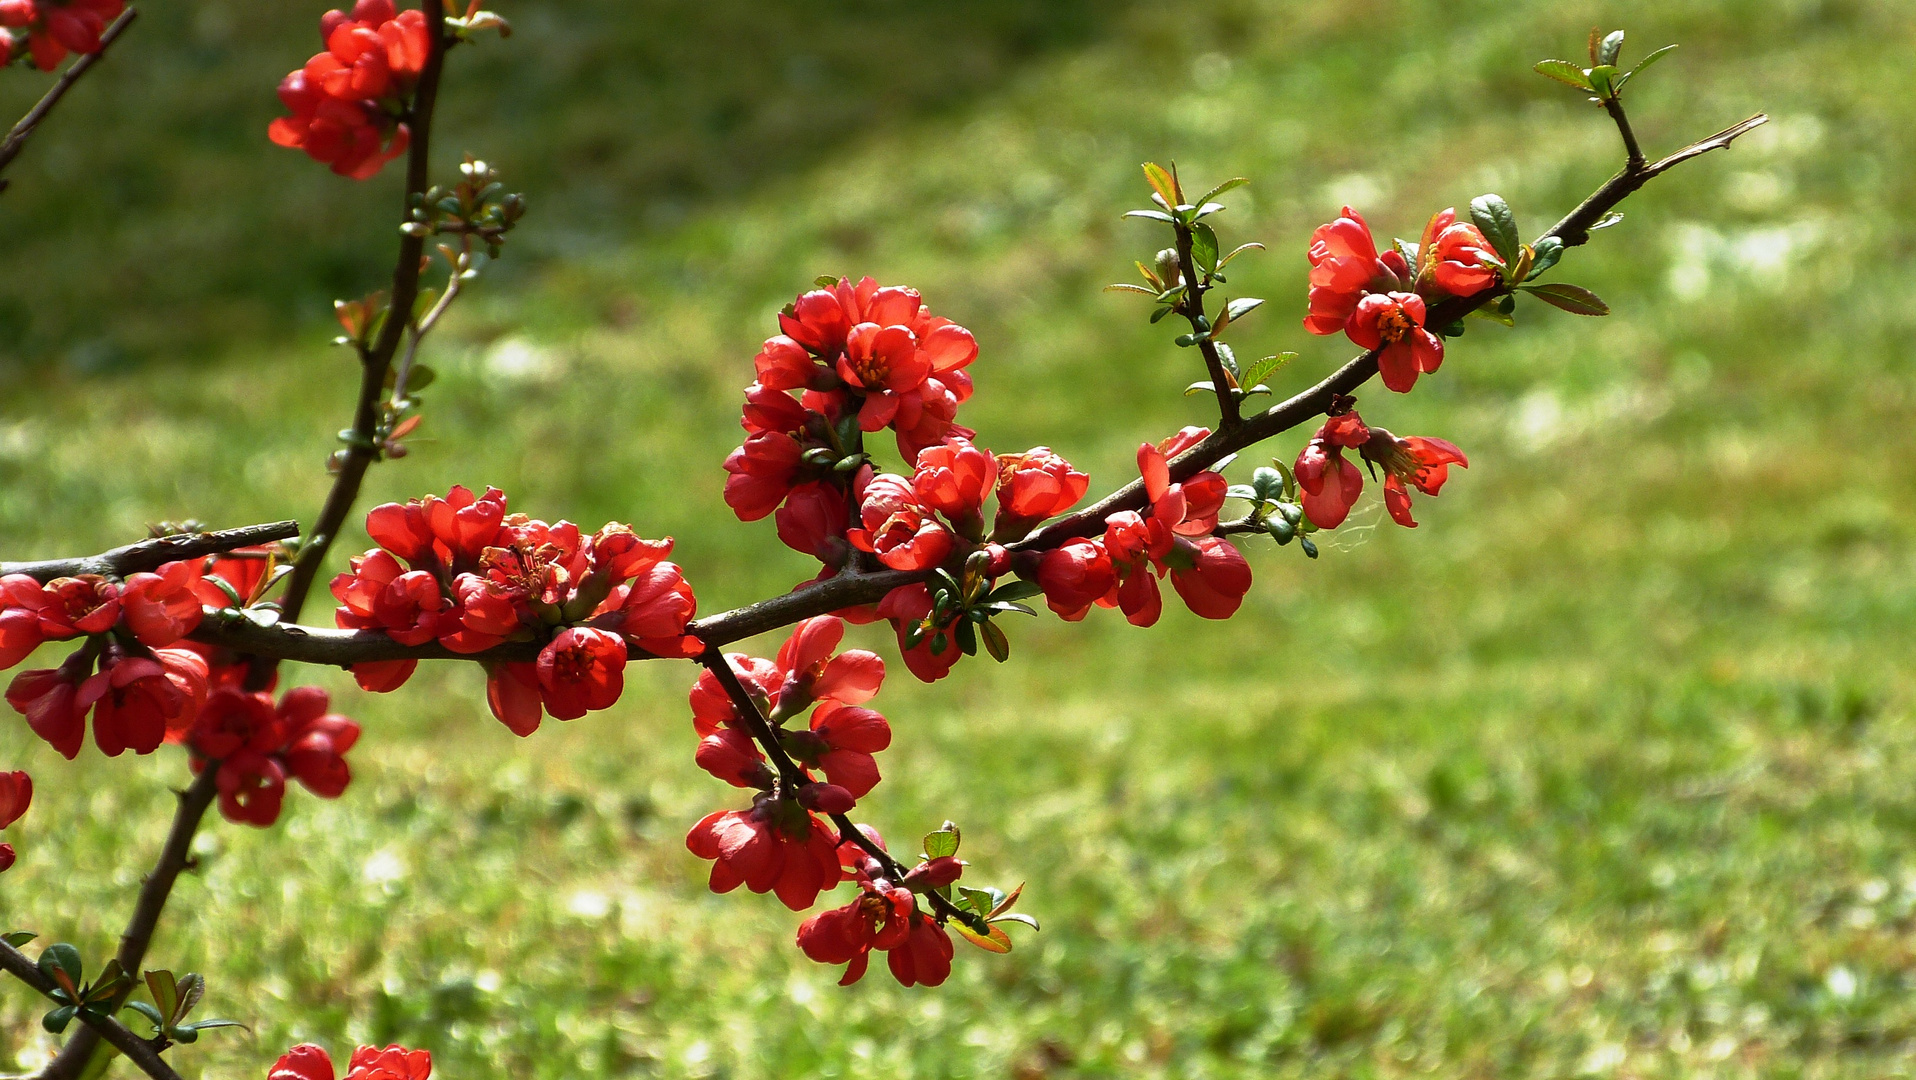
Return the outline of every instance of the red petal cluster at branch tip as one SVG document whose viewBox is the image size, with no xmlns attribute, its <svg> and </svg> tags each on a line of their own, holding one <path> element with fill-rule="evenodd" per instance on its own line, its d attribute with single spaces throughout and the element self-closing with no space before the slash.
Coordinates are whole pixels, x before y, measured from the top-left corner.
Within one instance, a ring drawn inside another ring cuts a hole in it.
<svg viewBox="0 0 1916 1080">
<path fill-rule="evenodd" d="M 1454 208 L 1437 214 L 1428 225 L 1417 257 L 1429 274 L 1415 272 L 1395 248 L 1379 254 L 1368 226 L 1357 212 L 1345 206 L 1343 216 L 1315 230 L 1307 255 L 1311 264 L 1309 314 L 1303 322 L 1311 333 L 1325 335 L 1344 331 L 1352 341 L 1367 350 L 1379 350 L 1378 362 L 1384 384 L 1395 392 L 1409 392 L 1419 375 L 1436 371 L 1443 360 L 1443 341 L 1425 328 L 1426 305 L 1421 290 L 1469 297 L 1496 283 L 1497 274 L 1481 260 L 1490 245 L 1473 225 L 1457 224 Z"/>
<path fill-rule="evenodd" d="M 901 882 L 891 881 L 884 866 L 858 844 L 846 838 L 837 850 L 844 877 L 857 883 L 860 894 L 848 905 L 816 914 L 800 926 L 796 942 L 808 957 L 819 963 L 848 965 L 839 985 L 852 985 L 865 975 L 873 950 L 885 952 L 890 972 L 904 986 L 943 984 L 950 974 L 953 946 L 946 928 L 920 910 L 914 890 L 955 883 L 963 867 L 954 859 L 931 860 Z M 875 830 L 863 825 L 857 827 L 882 848 L 884 843 Z M 939 868 L 930 875 L 921 873 L 934 865 Z"/>
<path fill-rule="evenodd" d="M 1368 350 L 1379 350 L 1378 362 L 1381 379 L 1388 389 L 1401 393 L 1411 390 L 1419 375 L 1435 372 L 1443 361 L 1444 347 L 1441 339 L 1424 328 L 1426 305 L 1421 297 L 1411 293 L 1391 292 L 1369 294 L 1359 302 L 1346 327 L 1347 335 L 1353 342 Z"/>
<path fill-rule="evenodd" d="M 1445 294 L 1461 297 L 1468 297 L 1498 284 L 1501 278 L 1497 270 L 1485 262 L 1484 255 L 1496 256 L 1494 248 L 1475 225 L 1458 222 L 1455 207 L 1438 212 L 1427 225 L 1419 247 L 1421 264 L 1429 268 L 1434 285 Z"/>
<path fill-rule="evenodd" d="M 382 1049 L 370 1046 L 359 1046 L 351 1056 L 344 1080 L 428 1080 L 432 1070 L 431 1054 L 424 1050 L 410 1050 L 394 1044 Z M 293 1047 L 276 1062 L 269 1072 L 267 1080 L 335 1080 L 334 1067 L 325 1050 L 312 1044 L 302 1044 Z"/>
<path fill-rule="evenodd" d="M 1421 437 L 1399 438 L 1386 430 L 1367 426 L 1355 411 L 1350 398 L 1340 398 L 1318 432 L 1300 453 L 1293 469 L 1301 491 L 1303 512 L 1320 528 L 1332 529 L 1342 524 L 1363 489 L 1363 472 L 1342 454 L 1347 449 L 1355 449 L 1370 466 L 1384 470 L 1385 505 L 1393 520 L 1406 527 L 1416 527 L 1410 511 L 1409 486 L 1435 497 L 1448 478 L 1449 465 L 1468 466 L 1464 453 L 1452 443 L 1441 439 Z"/>
<path fill-rule="evenodd" d="M 642 539 L 624 524 L 609 524 L 590 536 L 568 521 L 552 524 L 509 513 L 506 495 L 494 488 L 480 495 L 456 486 L 442 499 L 434 496 L 376 507 L 367 515 L 368 534 L 382 546 L 352 560 L 351 569 L 333 580 L 337 623 L 343 628 L 380 630 L 405 645 L 435 641 L 457 653 L 480 653 L 509 640 L 546 640 L 537 663 L 489 665 L 488 700 L 496 717 L 520 736 L 536 730 L 546 712 L 564 721 L 613 704 L 622 689 L 622 670 L 633 649 L 656 656 L 691 657 L 703 647 L 685 631 L 697 608 L 694 592 L 678 567 L 667 560 L 673 541 Z M 417 665 L 414 660 L 359 664 L 353 670 L 362 688 L 383 693 L 404 684 Z"/>
<path fill-rule="evenodd" d="M 1085 496 L 1090 478 L 1048 447 L 1038 446 L 1018 455 L 999 455 L 996 491 L 999 506 L 992 533 L 994 539 L 1009 542 L 1021 539 L 1040 522 L 1067 511 Z"/>
<path fill-rule="evenodd" d="M 277 94 L 293 115 L 272 121 L 268 137 L 281 146 L 303 149 L 315 160 L 330 165 L 335 173 L 363 181 L 406 150 L 411 134 L 406 124 L 398 122 L 431 52 L 431 32 L 421 10 L 396 11 L 392 0 L 359 0 L 350 16 L 335 9 L 320 20 L 324 50 L 282 80 Z"/>
<path fill-rule="evenodd" d="M 123 0 L 0 0 L 0 31 L 0 65 L 11 62 L 23 44 L 35 67 L 48 72 L 60 64 L 70 52 L 94 55 L 102 50 L 102 36 L 108 24 L 124 10 Z M 17 36 L 6 30 L 21 31 Z"/>
<path fill-rule="evenodd" d="M 934 516 L 932 509 L 919 500 L 912 481 L 900 476 L 885 474 L 876 477 L 854 494 L 860 500 L 862 528 L 849 530 L 848 539 L 855 548 L 875 554 L 884 565 L 897 570 L 927 570 L 941 565 L 954 549 L 957 539 L 952 530 Z"/>
<path fill-rule="evenodd" d="M 715 861 L 708 884 L 714 893 L 726 893 L 743 884 L 756 893 L 774 892 L 791 910 L 803 910 L 815 903 L 818 893 L 840 881 L 835 836 L 825 824 L 795 801 L 761 793 L 750 810 L 717 811 L 698 822 L 687 835 L 687 849 L 700 858 Z"/>
<path fill-rule="evenodd" d="M 221 811 L 228 820 L 263 827 L 273 824 L 280 814 L 287 778 L 295 778 L 320 798 L 338 798 L 352 780 L 345 756 L 361 735 L 361 725 L 347 717 L 329 712 L 330 697 L 323 689 L 308 686 L 290 689 L 276 706 L 268 692 L 248 692 L 234 685 L 212 691 L 186 739 L 196 773 L 211 765 L 217 769 L 216 781 Z"/>
</svg>

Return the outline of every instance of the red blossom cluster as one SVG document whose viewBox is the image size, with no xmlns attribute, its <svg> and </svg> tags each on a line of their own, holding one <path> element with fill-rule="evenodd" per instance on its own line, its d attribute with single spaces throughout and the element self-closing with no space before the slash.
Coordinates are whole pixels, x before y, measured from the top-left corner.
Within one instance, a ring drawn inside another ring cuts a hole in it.
<svg viewBox="0 0 1916 1080">
<path fill-rule="evenodd" d="M 1342 456 L 1345 449 L 1356 449 L 1369 467 L 1384 469 L 1385 505 L 1392 519 L 1406 527 L 1415 527 L 1408 486 L 1435 497 L 1448 478 L 1449 465 L 1469 466 L 1461 449 L 1444 439 L 1421 437 L 1399 438 L 1383 428 L 1368 426 L 1353 409 L 1353 400 L 1346 397 L 1335 401 L 1322 427 L 1299 454 L 1294 467 L 1304 513 L 1320 528 L 1333 529 L 1343 522 L 1363 489 L 1363 474 L 1354 463 Z"/>
<path fill-rule="evenodd" d="M 767 340 L 754 361 L 758 380 L 746 389 L 742 423 L 749 436 L 726 460 L 725 500 L 743 521 L 758 520 L 778 509 L 779 535 L 789 545 L 835 566 L 845 555 L 842 545 L 819 547 L 806 542 L 818 536 L 844 533 L 831 525 L 847 517 L 847 488 L 862 462 L 860 433 L 892 428 L 900 454 L 908 461 L 951 436 L 976 434 L 954 422 L 959 405 L 972 395 L 972 381 L 963 369 L 977 357 L 977 343 L 968 330 L 930 312 L 915 289 L 880 286 L 868 276 L 859 281 L 821 279 L 821 288 L 801 295 L 778 316 L 783 333 Z"/>
<path fill-rule="evenodd" d="M 199 561 L 181 561 L 116 582 L 99 575 L 62 578 L 43 584 L 25 574 L 0 577 L 0 670 L 18 664 L 44 642 L 88 638 L 58 668 L 25 671 L 15 677 L 5 694 L 8 703 L 28 719 L 31 729 L 68 759 L 76 757 L 85 737 L 87 713 L 92 712 L 95 743 L 109 757 L 127 751 L 149 754 L 170 738 L 177 740 L 190 727 L 207 694 L 209 670 L 204 656 L 179 642 L 200 625 L 203 566 Z"/>
<path fill-rule="evenodd" d="M 266 828 L 279 819 L 287 778 L 296 778 L 314 794 L 330 799 L 339 797 L 352 780 L 344 755 L 359 740 L 361 725 L 347 717 L 329 712 L 330 698 L 325 690 L 305 685 L 285 692 L 276 707 L 269 692 L 248 692 L 235 682 L 212 690 L 186 738 L 196 774 L 210 765 L 217 768 L 216 782 L 222 815 L 232 821 Z"/>
<path fill-rule="evenodd" d="M 362 180 L 371 177 L 408 147 L 411 131 L 401 119 L 406 113 L 409 97 L 430 53 L 431 37 L 423 12 L 417 10 L 397 11 L 392 0 L 358 0 L 350 15 L 334 9 L 322 17 L 320 27 L 325 49 L 281 81 L 277 94 L 293 115 L 272 121 L 268 135 L 277 145 L 304 150 L 312 159 L 329 165 L 336 174 Z"/>
<path fill-rule="evenodd" d="M 1158 620 L 1163 606 L 1157 582 L 1168 573 L 1177 592 L 1193 612 L 1204 618 L 1226 619 L 1234 615 L 1253 582 L 1248 563 L 1232 543 L 1214 534 L 1228 486 L 1220 473 L 1205 470 L 1178 484 L 1170 481 L 1169 460 L 1210 436 L 1208 429 L 1189 427 L 1155 445 L 1141 444 L 1137 458 L 1149 506 L 1145 513 L 1127 510 L 1108 515 L 1103 536 L 1072 540 L 1046 553 L 1036 575 L 1050 608 L 1067 621 L 1081 620 L 1093 605 L 1120 608 L 1132 624 L 1149 627 Z"/>
<path fill-rule="evenodd" d="M 410 1050 L 394 1044 L 382 1049 L 371 1046 L 360 1046 L 352 1053 L 344 1080 L 428 1080 L 432 1070 L 431 1054 L 424 1050 Z M 312 1044 L 301 1044 L 293 1047 L 275 1063 L 269 1072 L 267 1080 L 335 1080 L 335 1069 L 325 1049 Z"/>
<path fill-rule="evenodd" d="M 953 857 L 930 859 L 894 882 L 891 872 L 856 842 L 848 840 L 839 846 L 837 854 L 846 880 L 855 882 L 860 894 L 848 905 L 825 911 L 803 922 L 797 933 L 797 943 L 809 958 L 819 963 L 848 965 L 839 985 L 852 985 L 865 975 L 872 950 L 886 952 L 890 972 L 903 986 L 938 986 L 948 978 L 955 950 L 948 931 L 935 919 L 918 908 L 918 891 L 947 887 L 960 878 L 963 864 Z M 882 837 L 871 826 L 859 825 L 858 829 L 880 847 L 885 847 Z"/>
<path fill-rule="evenodd" d="M 102 35 L 111 21 L 120 15 L 124 8 L 123 0 L 0 0 L 0 67 L 25 54 L 42 71 L 51 71 L 71 52 L 94 55 L 102 50 Z"/>
<path fill-rule="evenodd" d="M 1426 297 L 1471 296 L 1497 283 L 1499 276 L 1484 258 L 1497 256 L 1477 226 L 1457 221 L 1454 207 L 1438 213 L 1427 225 L 1420 246 L 1409 254 L 1420 264 L 1414 271 L 1404 251 L 1394 248 L 1380 255 L 1368 225 L 1356 211 L 1346 206 L 1341 217 L 1316 229 L 1307 252 L 1311 266 L 1308 314 L 1303 323 L 1312 334 L 1327 335 L 1342 331 L 1363 349 L 1378 350 L 1381 381 L 1394 392 L 1409 392 L 1420 374 L 1435 372 L 1443 361 L 1443 340 L 1425 328 Z"/>
<path fill-rule="evenodd" d="M 457 654 L 479 653 L 508 641 L 544 641 L 537 662 L 488 663 L 488 699 L 495 716 L 519 736 L 538 729 L 545 712 L 566 721 L 610 706 L 620 696 L 629 649 L 667 657 L 695 656 L 703 648 L 685 629 L 696 609 L 695 597 L 678 566 L 666 561 L 673 541 L 640 539 L 626 524 L 609 524 L 590 536 L 568 521 L 551 524 L 508 512 L 506 495 L 489 487 L 483 496 L 457 485 L 443 499 L 435 496 L 375 507 L 367 516 L 367 532 L 380 547 L 359 556 L 331 584 L 339 627 L 378 630 L 406 646 L 436 641 Z M 362 688 L 380 693 L 396 689 L 412 676 L 417 659 L 355 664 L 353 672 Z"/>
<path fill-rule="evenodd" d="M 25 814 L 31 803 L 33 788 L 31 777 L 25 771 L 0 772 L 0 830 L 9 827 Z M 0 873 L 10 869 L 16 860 L 15 850 L 10 843 L 0 843 Z"/>
</svg>

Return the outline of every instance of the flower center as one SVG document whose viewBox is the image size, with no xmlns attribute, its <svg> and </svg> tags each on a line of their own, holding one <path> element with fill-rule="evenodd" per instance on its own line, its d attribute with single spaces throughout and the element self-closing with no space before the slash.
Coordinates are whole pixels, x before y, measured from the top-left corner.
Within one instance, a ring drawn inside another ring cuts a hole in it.
<svg viewBox="0 0 1916 1080">
<path fill-rule="evenodd" d="M 851 361 L 851 367 L 863 385 L 868 388 L 880 388 L 890 375 L 889 362 L 880 354 L 875 353 Z"/>
<path fill-rule="evenodd" d="M 1410 333 L 1415 324 L 1401 305 L 1396 305 L 1379 317 L 1378 330 L 1381 337 L 1387 343 L 1395 343 L 1400 341 Z"/>
</svg>

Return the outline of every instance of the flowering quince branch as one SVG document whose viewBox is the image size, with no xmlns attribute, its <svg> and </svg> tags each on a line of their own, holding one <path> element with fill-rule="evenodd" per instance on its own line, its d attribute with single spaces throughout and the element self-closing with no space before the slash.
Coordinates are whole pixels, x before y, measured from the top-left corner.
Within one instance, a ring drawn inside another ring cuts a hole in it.
<svg viewBox="0 0 1916 1080">
<path fill-rule="evenodd" d="M 159 1055 L 166 1044 L 150 1042 L 141 1038 L 111 1015 L 88 1009 L 78 1009 L 74 1013 L 81 1021 L 150 1077 L 160 1080 L 180 1080 L 179 1076 Z M 56 979 L 23 954 L 10 941 L 0 941 L 0 967 L 36 991 L 57 1001 L 63 1000 L 55 995 L 62 989 Z"/>
<path fill-rule="evenodd" d="M 1046 446 L 994 455 L 956 415 L 972 394 L 976 339 L 909 288 L 826 276 L 781 311 L 743 396 L 743 442 L 725 461 L 725 502 L 743 522 L 772 517 L 780 541 L 820 562 L 819 575 L 784 595 L 701 619 L 669 539 L 647 540 L 620 522 L 591 531 L 510 511 L 504 492 L 463 488 L 370 510 L 365 529 L 375 543 L 332 580 L 335 630 L 295 622 L 373 461 L 401 456 L 431 370 L 417 363 L 418 348 L 525 210 L 485 163 L 468 158 L 452 188 L 429 187 L 427 150 L 444 52 L 478 32 L 510 29 L 475 3 L 449 18 L 440 0 L 400 13 L 391 0 L 361 0 L 321 19 L 326 48 L 279 86 L 291 115 L 273 123 L 271 138 L 359 180 L 407 154 L 406 209 L 391 293 L 336 305 L 362 369 L 359 393 L 325 506 L 301 545 L 291 521 L 211 534 L 181 529 L 91 558 L 0 565 L 0 670 L 52 640 L 79 642 L 58 668 L 21 672 L 5 695 L 34 731 L 70 759 L 91 735 L 106 756 L 183 746 L 194 777 L 107 971 L 81 988 L 79 952 L 61 943 L 30 963 L 9 933 L 0 965 L 63 1005 L 47 1017 L 50 1031 L 86 1021 L 41 1076 L 72 1079 L 104 1065 L 101 1035 L 153 1076 L 170 1076 L 157 1051 L 221 1020 L 182 1026 L 186 985 L 147 971 L 153 1003 L 130 1000 L 153 933 L 206 810 L 261 828 L 277 821 L 291 779 L 326 799 L 344 793 L 360 728 L 314 686 L 275 691 L 280 660 L 345 666 L 366 692 L 397 691 L 425 659 L 465 659 L 485 668 L 489 709 L 516 736 L 612 706 L 634 660 L 695 659 L 702 670 L 690 692 L 698 765 L 729 786 L 753 792 L 749 808 L 716 810 L 691 827 L 687 848 L 712 864 L 711 889 L 769 892 L 797 912 L 846 882 L 856 895 L 800 924 L 799 949 L 857 982 L 877 951 L 901 984 L 938 986 L 951 972 L 953 930 L 986 951 L 1007 951 L 1020 892 L 960 885 L 959 827 L 946 821 L 909 866 L 851 813 L 876 787 L 892 727 L 872 708 L 886 665 L 868 650 L 839 650 L 846 623 L 888 622 L 910 674 L 933 683 L 967 655 L 1009 659 L 1004 617 L 1034 614 L 1033 597 L 1070 622 L 1104 606 L 1145 627 L 1161 618 L 1163 580 L 1201 618 L 1231 618 L 1252 586 L 1251 566 L 1230 538 L 1263 534 L 1317 557 L 1311 534 L 1343 525 L 1370 476 L 1394 521 L 1413 528 L 1412 492 L 1435 497 L 1466 454 L 1444 438 L 1397 435 L 1362 418 L 1352 395 L 1375 374 L 1395 394 L 1436 373 L 1468 315 L 1512 325 L 1519 291 L 1578 315 L 1608 314 L 1604 301 L 1574 284 L 1538 281 L 1648 180 L 1765 122 L 1760 115 L 1652 163 L 1643 156 L 1621 106 L 1621 88 L 1668 49 L 1620 71 L 1621 32 L 1592 40 L 1590 68 L 1547 60 L 1538 70 L 1588 93 L 1619 126 L 1625 167 L 1534 243 L 1521 243 L 1514 213 L 1496 194 L 1433 215 L 1417 241 L 1380 246 L 1352 207 L 1311 236 L 1307 331 L 1344 335 L 1364 351 L 1306 392 L 1249 417 L 1242 406 L 1293 353 L 1242 365 L 1222 335 L 1265 302 L 1245 296 L 1206 308 L 1230 261 L 1258 243 L 1223 252 L 1211 218 L 1240 177 L 1188 201 L 1176 170 L 1145 165 L 1155 208 L 1130 215 L 1171 226 L 1173 242 L 1124 286 L 1189 326 L 1175 344 L 1199 350 L 1219 412 L 1217 432 L 1194 426 L 1137 448 L 1138 478 L 1081 510 L 1091 478 Z M 22 7 L 74 42 L 120 0 L 0 0 L 0 25 L 20 25 Z M 346 1080 L 425 1080 L 432 1066 L 423 1050 L 358 1048 Z M 1222 474 L 1239 451 L 1322 417 L 1298 453 L 1232 485 Z M 334 1080 L 325 1051 L 298 1045 L 273 1066 L 271 1080 Z M 0 829 L 26 812 L 33 786 L 25 773 L 0 773 Z M 727 645 L 790 626 L 775 659 L 723 651 Z M 124 1005 L 154 1020 L 156 1040 L 143 1043 L 111 1019 Z M 865 436 L 890 430 L 904 467 L 884 473 Z M 421 288 L 433 236 L 449 272 L 442 292 Z"/>
<path fill-rule="evenodd" d="M 50 6 L 42 13 L 37 0 L 12 0 L 0 4 L 0 66 L 8 63 L 24 44 L 37 67 L 50 71 L 70 48 L 82 54 L 0 142 L 0 173 L 4 171 L 20 153 L 28 139 L 74 85 L 104 57 L 105 52 L 138 17 L 135 9 L 120 10 L 120 0 L 85 0 L 69 9 Z M 7 27 L 31 28 L 29 32 L 16 38 Z M 5 190 L 9 182 L 0 177 L 0 193 Z M 100 30 L 105 18 L 113 18 L 113 22 Z"/>
</svg>

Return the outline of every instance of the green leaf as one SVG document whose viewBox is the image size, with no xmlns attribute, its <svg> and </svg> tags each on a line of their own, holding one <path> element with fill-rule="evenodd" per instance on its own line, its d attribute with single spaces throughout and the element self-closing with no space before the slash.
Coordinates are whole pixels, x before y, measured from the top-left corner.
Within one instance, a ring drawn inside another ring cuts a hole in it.
<svg viewBox="0 0 1916 1080">
<path fill-rule="evenodd" d="M 1616 65 L 1625 37 L 1625 32 L 1620 29 L 1612 32 L 1603 39 L 1598 49 L 1598 60 L 1601 65 Z"/>
<path fill-rule="evenodd" d="M 994 623 L 988 621 L 979 624 L 979 632 L 986 650 L 993 659 L 1001 663 L 1009 659 L 1009 643 L 1003 631 Z"/>
<path fill-rule="evenodd" d="M 1255 242 L 1249 242 L 1241 245 L 1221 257 L 1218 266 L 1220 270 L 1227 265 L 1238 255 L 1248 250 L 1265 250 L 1265 245 Z"/>
<path fill-rule="evenodd" d="M 1565 247 L 1562 240 L 1555 236 L 1546 236 L 1536 244 L 1534 261 L 1529 276 L 1533 279 L 1556 265 L 1562 257 Z"/>
<path fill-rule="evenodd" d="M 1132 210 L 1123 215 L 1128 218 L 1141 218 L 1168 223 L 1175 223 L 1176 219 L 1169 214 L 1155 210 Z"/>
<path fill-rule="evenodd" d="M 1595 223 L 1590 226 L 1588 231 L 1595 231 L 1611 227 L 1621 222 L 1625 215 L 1621 212 L 1611 212 Z"/>
<path fill-rule="evenodd" d="M 155 1024 L 163 1025 L 178 1021 L 177 1009 L 180 1001 L 176 977 L 170 970 L 149 970 L 144 973 L 144 979 L 155 1004 L 162 1016 Z"/>
<path fill-rule="evenodd" d="M 37 933 L 25 931 L 13 931 L 0 936 L 0 940 L 4 940 L 11 947 L 17 948 L 37 938 Z"/>
<path fill-rule="evenodd" d="M 1157 291 L 1146 287 L 1128 283 L 1114 283 L 1104 287 L 1103 292 L 1128 292 L 1141 293 L 1147 296 L 1156 297 Z"/>
<path fill-rule="evenodd" d="M 1467 317 L 1480 318 L 1495 322 L 1505 326 L 1514 328 L 1515 322 L 1512 314 L 1500 310 L 1495 306 L 1487 305 L 1473 309 Z"/>
<path fill-rule="evenodd" d="M 973 622 L 969 620 L 961 620 L 954 625 L 953 632 L 961 652 L 967 656 L 976 656 L 978 651 L 978 642 L 976 633 L 973 628 Z"/>
<path fill-rule="evenodd" d="M 1191 226 L 1192 242 L 1192 256 L 1199 269 L 1207 274 L 1216 271 L 1219 255 L 1219 241 L 1215 232 L 1208 224 L 1198 223 Z"/>
<path fill-rule="evenodd" d="M 1611 313 L 1609 306 L 1593 293 L 1580 287 L 1563 283 L 1551 283 L 1542 285 L 1525 285 L 1520 288 L 1554 306 L 1571 313 L 1588 316 L 1605 316 Z"/>
<path fill-rule="evenodd" d="M 947 822 L 940 830 L 927 834 L 924 838 L 924 854 L 931 859 L 955 856 L 960 847 L 961 835 L 957 827 L 952 822 Z"/>
<path fill-rule="evenodd" d="M 118 995 L 122 989 L 130 986 L 133 981 L 132 976 L 123 970 L 117 958 L 108 961 L 100 976 L 88 990 L 82 1003 L 90 1005 L 107 1001 Z"/>
<path fill-rule="evenodd" d="M 1270 467 L 1259 467 L 1254 471 L 1251 486 L 1256 496 L 1261 499 L 1275 501 L 1282 495 L 1284 486 L 1284 477 L 1277 469 Z"/>
<path fill-rule="evenodd" d="M 1584 69 L 1570 62 L 1556 59 L 1547 59 L 1535 65 L 1535 70 L 1542 75 L 1582 90 L 1588 91 L 1592 89 L 1591 85 Z"/>
<path fill-rule="evenodd" d="M 180 1005 L 173 1018 L 177 1022 L 190 1014 L 200 1001 L 205 991 L 205 979 L 198 973 L 189 973 L 179 979 Z"/>
<path fill-rule="evenodd" d="M 1234 350 L 1226 343 L 1219 341 L 1213 341 L 1214 349 L 1222 365 L 1234 380 L 1242 376 L 1235 357 Z"/>
<path fill-rule="evenodd" d="M 995 916 L 989 920 L 993 923 L 1014 922 L 1026 925 L 1035 931 L 1041 929 L 1038 920 L 1032 915 L 1021 913 L 1015 913 Z"/>
<path fill-rule="evenodd" d="M 415 364 L 408 373 L 407 389 L 409 394 L 423 390 L 434 382 L 436 375 L 435 369 L 423 364 Z"/>
<path fill-rule="evenodd" d="M 959 921 L 954 920 L 951 924 L 970 943 L 987 951 L 1001 954 L 1010 952 L 1014 944 L 1004 931 L 993 926 L 988 926 L 985 933 L 981 933 Z"/>
<path fill-rule="evenodd" d="M 129 1001 L 125 1008 L 134 1011 L 147 1018 L 154 1026 L 157 1031 L 166 1027 L 166 1020 L 161 1010 L 148 1003 L 139 1001 Z"/>
<path fill-rule="evenodd" d="M 1148 162 L 1141 165 L 1150 185 L 1165 202 L 1171 205 L 1178 205 L 1181 201 L 1177 183 L 1165 169 L 1155 163 Z"/>
<path fill-rule="evenodd" d="M 1299 353 L 1287 351 L 1260 359 L 1245 372 L 1242 381 L 1248 384 L 1258 384 L 1297 357 Z"/>
<path fill-rule="evenodd" d="M 1663 57 L 1678 47 L 1675 43 L 1656 50 L 1646 56 L 1628 73 L 1628 77 L 1633 77 L 1651 66 Z"/>
<path fill-rule="evenodd" d="M 48 947 L 39 958 L 38 963 L 41 972 L 77 1000 L 78 990 L 83 977 L 84 968 L 83 961 L 77 949 L 69 943 L 57 943 Z"/>
<path fill-rule="evenodd" d="M 1207 380 L 1192 383 L 1187 388 L 1183 396 L 1189 397 L 1202 393 L 1215 393 L 1215 387 L 1213 382 Z"/>
<path fill-rule="evenodd" d="M 1248 297 L 1232 300 L 1227 304 L 1226 313 L 1232 321 L 1238 320 L 1265 303 L 1264 299 Z"/>
<path fill-rule="evenodd" d="M 1035 582 L 1020 580 L 1014 580 L 995 589 L 985 598 L 989 601 L 1015 601 L 1038 595 L 1042 592 L 1041 586 Z"/>
<path fill-rule="evenodd" d="M 1470 208 L 1472 220 L 1492 244 L 1505 263 L 1514 262 L 1520 253 L 1522 244 L 1514 215 L 1504 200 L 1495 194 L 1486 194 L 1471 200 Z"/>
<path fill-rule="evenodd" d="M 78 1010 L 78 1006 L 66 1005 L 55 1009 L 43 1015 L 42 1024 L 44 1029 L 53 1034 L 60 1034 L 65 1030 Z"/>
<path fill-rule="evenodd" d="M 1249 183 L 1249 178 L 1243 177 L 1234 177 L 1223 182 L 1214 187 L 1198 200 L 1199 204 L 1208 203 L 1224 193 Z"/>
<path fill-rule="evenodd" d="M 1613 81 L 1619 73 L 1614 66 L 1601 64 L 1589 70 L 1589 78 L 1593 93 L 1602 98 L 1609 98 L 1614 96 L 1615 88 Z"/>
<path fill-rule="evenodd" d="M 841 279 L 833 275 L 822 275 L 814 279 L 813 283 L 816 288 L 821 289 L 830 289 L 838 285 Z"/>
<path fill-rule="evenodd" d="M 237 1021 L 222 1019 L 208 1019 L 177 1027 L 175 1031 L 201 1031 L 224 1028 L 241 1028 L 251 1032 L 251 1028 Z"/>
</svg>

